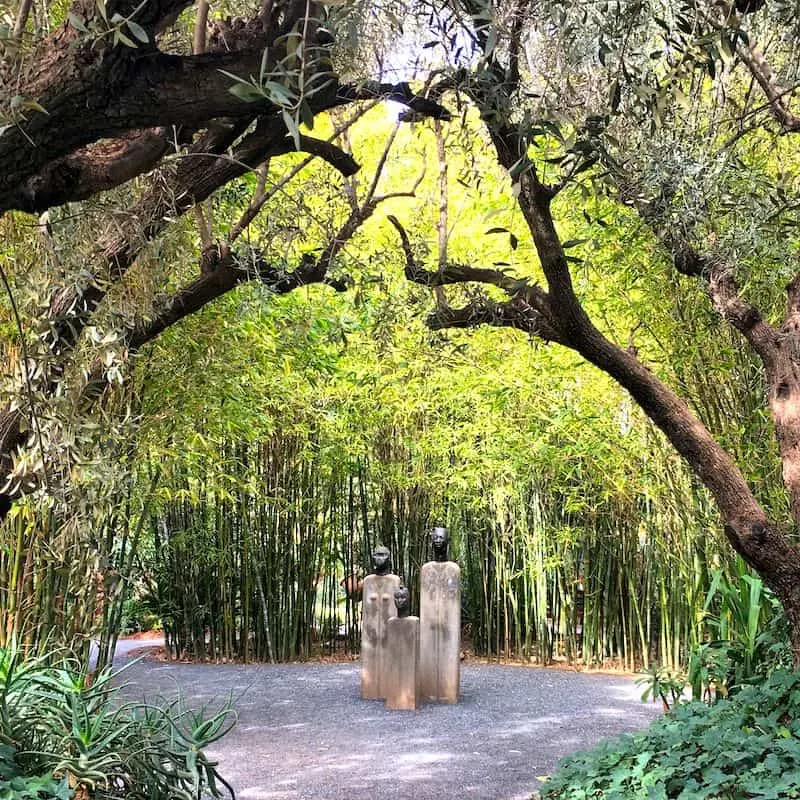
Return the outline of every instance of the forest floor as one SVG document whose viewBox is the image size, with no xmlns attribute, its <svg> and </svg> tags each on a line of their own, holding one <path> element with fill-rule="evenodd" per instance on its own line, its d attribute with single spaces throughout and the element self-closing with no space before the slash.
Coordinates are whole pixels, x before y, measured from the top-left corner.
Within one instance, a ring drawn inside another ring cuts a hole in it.
<svg viewBox="0 0 800 800">
<path fill-rule="evenodd" d="M 238 713 L 237 727 L 208 751 L 240 800 L 399 800 L 523 800 L 536 791 L 561 757 L 611 736 L 645 727 L 660 712 L 660 705 L 641 703 L 641 691 L 629 677 L 517 666 L 462 664 L 461 701 L 457 706 L 426 705 L 416 712 L 387 711 L 381 702 L 360 700 L 359 663 L 248 664 L 193 664 L 143 659 L 125 669 L 126 695 L 174 698 L 180 691 L 190 706 L 225 700 L 231 693 Z M 121 641 L 116 664 L 121 667 L 128 655 L 149 644 L 145 639 Z"/>
</svg>

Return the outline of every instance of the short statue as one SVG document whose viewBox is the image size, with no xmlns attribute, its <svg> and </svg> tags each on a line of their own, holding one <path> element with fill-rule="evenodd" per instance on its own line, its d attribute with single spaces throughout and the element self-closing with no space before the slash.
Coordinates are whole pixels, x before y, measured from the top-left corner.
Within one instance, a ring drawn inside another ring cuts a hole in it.
<svg viewBox="0 0 800 800">
<path fill-rule="evenodd" d="M 386 686 L 386 707 L 395 710 L 416 710 L 419 706 L 421 699 L 419 683 L 419 617 L 410 616 L 410 594 L 408 588 L 402 585 L 394 592 L 394 602 L 398 613 L 387 621 L 388 641 L 387 677 Z"/>
<path fill-rule="evenodd" d="M 386 695 L 385 689 L 387 670 L 387 624 L 389 617 L 395 614 L 394 594 L 400 585 L 400 578 L 390 572 L 391 564 L 389 548 L 381 546 L 374 549 L 372 556 L 374 573 L 364 578 L 363 587 L 361 637 L 361 698 L 366 699 L 384 699 Z"/>
<path fill-rule="evenodd" d="M 458 703 L 460 679 L 460 639 L 461 617 L 460 568 L 456 563 L 448 560 L 448 540 L 446 528 L 435 527 L 430 535 L 435 561 L 424 564 L 421 571 L 420 615 L 420 686 L 423 700 L 448 703 Z"/>
</svg>

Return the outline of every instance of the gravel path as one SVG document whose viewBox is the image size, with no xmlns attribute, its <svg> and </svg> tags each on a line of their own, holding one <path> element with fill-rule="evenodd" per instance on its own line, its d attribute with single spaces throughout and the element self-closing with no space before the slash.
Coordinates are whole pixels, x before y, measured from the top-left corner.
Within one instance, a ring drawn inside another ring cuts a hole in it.
<svg viewBox="0 0 800 800">
<path fill-rule="evenodd" d="M 220 773 L 233 785 L 240 800 L 483 800 L 520 800 L 530 797 L 561 757 L 617 733 L 642 728 L 659 713 L 657 706 L 639 701 L 640 691 L 629 678 L 510 666 L 470 665 L 462 666 L 462 700 L 457 706 L 427 705 L 417 712 L 389 712 L 377 701 L 361 701 L 358 664 L 224 665 L 167 664 L 144 660 L 125 670 L 129 695 L 174 696 L 179 686 L 190 704 L 197 705 L 233 691 L 240 719 L 235 729 L 208 752 L 220 761 Z"/>
</svg>

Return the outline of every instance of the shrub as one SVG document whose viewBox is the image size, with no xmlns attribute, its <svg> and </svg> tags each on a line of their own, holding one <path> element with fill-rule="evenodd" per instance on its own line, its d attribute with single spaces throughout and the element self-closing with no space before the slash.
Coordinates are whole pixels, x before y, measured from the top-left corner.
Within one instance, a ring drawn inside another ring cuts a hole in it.
<svg viewBox="0 0 800 800">
<path fill-rule="evenodd" d="M 699 645 L 690 656 L 688 678 L 695 699 L 703 698 L 709 701 L 732 694 L 745 684 L 759 682 L 779 668 L 791 668 L 792 656 L 785 615 L 779 601 L 758 576 L 750 573 L 745 563 L 738 559 L 736 563 L 737 575 L 731 579 L 721 569 L 714 572 L 704 605 L 704 620 L 714 634 L 713 640 Z"/>
<path fill-rule="evenodd" d="M 645 669 L 637 683 L 645 687 L 642 699 L 661 699 L 665 711 L 681 700 L 684 688 L 688 683 L 695 701 L 701 699 L 710 704 L 735 693 L 744 685 L 760 683 L 778 669 L 791 669 L 792 655 L 785 615 L 779 601 L 758 576 L 750 574 L 746 565 L 740 559 L 737 563 L 738 574 L 735 579 L 728 578 L 722 570 L 715 570 L 704 604 L 704 621 L 717 638 L 698 644 L 689 655 L 687 674 L 673 672 L 658 665 Z"/>
<path fill-rule="evenodd" d="M 91 682 L 69 659 L 53 666 L 52 659 L 25 659 L 15 647 L 0 650 L 0 798 L 67 799 L 71 797 L 140 800 L 194 800 L 204 794 L 219 797 L 217 764 L 206 757 L 203 749 L 226 733 L 235 722 L 229 702 L 216 712 L 189 710 L 180 699 L 164 705 L 122 702 L 117 684 L 111 682 L 121 673 L 102 669 Z"/>
<path fill-rule="evenodd" d="M 800 798 L 800 673 L 778 670 L 762 684 L 743 686 L 733 698 L 721 700 L 710 706 L 700 702 L 680 704 L 653 723 L 646 731 L 609 740 L 593 750 L 566 758 L 542 791 L 542 798 L 548 800 L 642 800 L 720 798 L 724 800 Z"/>
</svg>

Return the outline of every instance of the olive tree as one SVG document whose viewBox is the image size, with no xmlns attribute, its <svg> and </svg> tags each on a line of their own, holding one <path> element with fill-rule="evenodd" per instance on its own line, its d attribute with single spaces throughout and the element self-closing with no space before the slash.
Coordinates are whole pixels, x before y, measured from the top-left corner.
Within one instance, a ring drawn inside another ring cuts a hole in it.
<svg viewBox="0 0 800 800">
<path fill-rule="evenodd" d="M 315 281 L 344 289 L 328 272 L 339 251 L 381 202 L 375 180 L 365 196 L 352 199 L 350 213 L 322 248 L 317 241 L 292 269 L 283 255 L 241 245 L 250 224 L 300 169 L 294 166 L 280 185 L 267 185 L 266 163 L 298 151 L 323 160 L 346 177 L 360 168 L 354 157 L 334 142 L 364 106 L 387 98 L 407 106 L 410 114 L 447 118 L 444 107 L 413 93 L 408 85 L 369 80 L 348 84 L 341 81 L 332 64 L 333 22 L 324 4 L 268 0 L 259 9 L 242 8 L 243 17 L 210 19 L 204 0 L 188 12 L 191 2 L 81 2 L 70 5 L 62 19 L 54 19 L 22 0 L 15 18 L 6 18 L 0 65 L 0 159 L 5 166 L 0 187 L 0 211 L 9 239 L 21 212 L 38 216 L 45 237 L 51 227 L 50 211 L 59 208 L 67 220 L 85 213 L 80 201 L 101 198 L 104 212 L 91 218 L 91 248 L 81 251 L 78 269 L 52 269 L 32 336 L 22 336 L 24 357 L 5 370 L 13 379 L 8 402 L 0 412 L 1 515 L 6 516 L 15 498 L 36 485 L 51 458 L 33 407 L 65 394 L 68 374 L 74 378 L 76 355 L 88 338 L 97 335 L 97 320 L 118 307 L 120 288 L 133 268 L 154 257 L 147 247 L 163 239 L 193 209 L 202 245 L 194 278 L 180 286 L 165 284 L 149 309 L 123 320 L 113 336 L 125 359 L 171 325 L 242 283 L 257 279 L 278 294 Z M 259 175 L 244 211 L 225 225 L 224 235 L 216 236 L 204 201 L 251 170 Z M 82 365 L 83 380 L 71 380 L 69 392 L 89 401 L 117 374 L 100 360 Z M 318 114 L 353 105 L 350 121 L 338 117 L 333 137 L 317 139 L 307 133 Z M 163 280 L 182 273 L 161 263 L 149 269 Z"/>
<path fill-rule="evenodd" d="M 787 280 L 788 309 L 781 319 L 760 312 L 742 289 L 754 267 L 736 245 L 734 213 L 763 222 L 764 236 L 787 237 L 786 226 L 770 226 L 772 218 L 793 221 L 796 188 L 793 160 L 772 169 L 787 201 L 763 216 L 747 189 L 729 192 L 725 203 L 717 191 L 737 174 L 736 153 L 752 138 L 795 134 L 800 128 L 791 103 L 798 76 L 795 9 L 785 0 L 765 9 L 755 0 L 668 3 L 655 0 L 531 4 L 520 0 L 444 0 L 314 3 L 309 0 L 267 0 L 236 18 L 210 18 L 204 0 L 188 15 L 189 0 L 76 0 L 56 25 L 22 0 L 3 41 L 0 213 L 40 213 L 89 198 L 111 197 L 135 181 L 132 203 L 99 236 L 87 269 L 52 291 L 40 318 L 37 356 L 46 366 L 33 372 L 25 356 L 18 372 L 18 393 L 0 413 L 0 462 L 7 478 L 0 501 L 3 514 L 37 476 L 24 454 L 37 438 L 26 391 L 32 386 L 45 397 L 62 392 L 64 366 L 121 280 L 153 242 L 193 208 L 203 246 L 196 277 L 125 327 L 124 340 L 130 351 L 242 281 L 257 278 L 281 292 L 310 281 L 323 281 L 340 246 L 375 208 L 374 197 L 357 206 L 320 257 L 307 257 L 291 272 L 277 266 L 275 254 L 237 250 L 235 240 L 263 207 L 263 183 L 226 239 L 213 240 L 202 203 L 235 178 L 276 157 L 298 149 L 321 157 L 346 174 L 358 167 L 348 153 L 307 133 L 316 116 L 336 107 L 387 97 L 408 105 L 407 119 L 445 119 L 468 104 L 477 110 L 486 140 L 510 181 L 537 257 L 527 276 L 518 277 L 485 265 L 449 264 L 441 241 L 438 269 L 422 265 L 401 221 L 395 220 L 408 279 L 436 290 L 437 306 L 427 322 L 435 329 L 489 325 L 509 327 L 576 352 L 623 386 L 713 494 L 730 543 L 775 591 L 787 611 L 796 661 L 800 662 L 800 557 L 792 537 L 800 515 L 800 377 L 797 353 L 800 277 Z M 702 282 L 712 305 L 760 359 L 792 520 L 789 526 L 765 510 L 735 460 L 691 410 L 690 404 L 615 334 L 590 318 L 588 299 L 573 281 L 571 245 L 559 233 L 553 205 L 580 185 L 635 210 L 678 272 Z M 699 108 L 686 152 L 731 165 L 712 180 L 699 180 L 702 170 L 658 169 L 685 108 Z M 380 66 L 424 63 L 419 88 L 379 82 Z M 451 305 L 444 286 L 477 283 L 494 287 L 459 307 Z M 85 369 L 89 382 L 108 378 L 101 364 Z M 342 80 L 343 64 L 354 80 Z M 794 260 L 788 245 L 783 262 Z"/>
<path fill-rule="evenodd" d="M 448 65 L 435 87 L 475 106 L 498 163 L 506 170 L 538 260 L 526 277 L 479 265 L 447 265 L 428 271 L 418 260 L 401 221 L 396 220 L 409 280 L 431 287 L 472 283 L 496 287 L 455 308 L 441 298 L 427 324 L 436 329 L 485 325 L 510 327 L 575 351 L 624 387 L 713 495 L 730 545 L 758 572 L 781 600 L 788 618 L 796 664 L 800 662 L 800 560 L 795 529 L 800 520 L 800 344 L 800 274 L 796 273 L 797 158 L 763 166 L 767 186 L 758 194 L 746 181 L 748 146 L 759 140 L 764 161 L 779 139 L 799 131 L 791 98 L 800 78 L 796 9 L 784 2 L 764 10 L 761 3 L 627 1 L 531 4 L 518 1 L 454 0 L 430 16 L 437 19 Z M 634 345 L 619 346 L 628 332 L 610 330 L 590 317 L 585 287 L 577 290 L 571 268 L 578 259 L 558 230 L 554 207 L 563 195 L 575 200 L 578 185 L 584 193 L 599 192 L 634 211 L 652 231 L 656 245 L 652 270 L 667 255 L 677 271 L 704 284 L 711 305 L 759 359 L 791 516 L 789 525 L 763 508 L 736 461 L 692 410 L 689 401 L 652 370 Z M 741 286 L 756 282 L 773 286 L 785 282 L 786 311 L 761 311 Z M 779 255 L 766 264 L 763 250 L 743 243 L 742 231 L 755 234 Z"/>
</svg>

